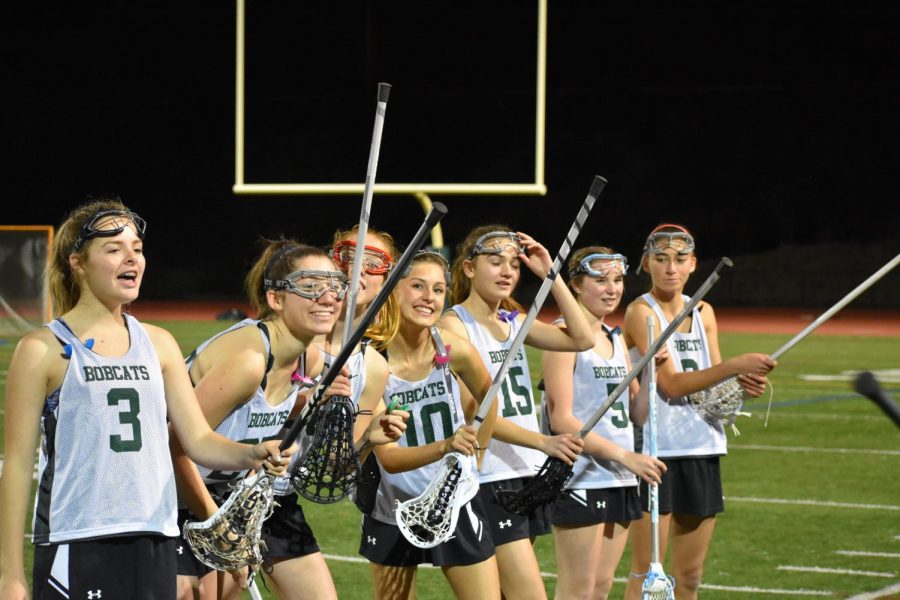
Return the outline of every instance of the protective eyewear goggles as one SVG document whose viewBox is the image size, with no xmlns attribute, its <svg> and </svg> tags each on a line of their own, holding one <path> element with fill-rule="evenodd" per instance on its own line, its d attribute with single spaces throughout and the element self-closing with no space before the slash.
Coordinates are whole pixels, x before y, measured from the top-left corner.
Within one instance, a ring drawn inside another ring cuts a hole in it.
<svg viewBox="0 0 900 600">
<path fill-rule="evenodd" d="M 73 245 L 72 252 L 77 253 L 88 240 L 98 237 L 113 237 L 122 233 L 129 225 L 134 229 L 139 239 L 144 240 L 146 228 L 146 221 L 131 210 L 111 209 L 97 212 L 88 219 L 83 226 Z"/>
<path fill-rule="evenodd" d="M 512 248 L 516 255 L 526 253 L 524 247 L 521 243 L 521 239 L 515 232 L 501 231 L 497 231 L 484 234 L 478 238 L 469 254 L 468 259 L 472 259 L 477 255 L 500 255 L 508 248 Z"/>
<path fill-rule="evenodd" d="M 644 247 L 644 253 L 660 253 L 670 248 L 675 250 L 680 255 L 688 254 L 694 251 L 695 247 L 694 239 L 688 232 L 671 231 L 653 233 L 648 237 Z"/>
<path fill-rule="evenodd" d="M 264 279 L 264 288 L 279 291 L 287 291 L 308 299 L 315 300 L 330 292 L 334 293 L 339 300 L 343 300 L 347 290 L 346 276 L 342 272 L 334 271 L 308 270 L 300 270 L 291 273 L 284 278 L 275 280 Z"/>
<path fill-rule="evenodd" d="M 621 254 L 594 253 L 584 257 L 570 273 L 570 279 L 580 275 L 585 274 L 591 277 L 605 277 L 614 269 L 618 269 L 623 277 L 628 272 L 628 262 L 626 257 Z"/>
<path fill-rule="evenodd" d="M 376 247 L 365 245 L 364 250 L 362 269 L 366 274 L 373 275 L 384 275 L 390 271 L 392 264 L 392 258 L 390 254 Z M 350 240 L 344 240 L 336 243 L 332 250 L 332 258 L 339 268 L 343 270 L 349 271 L 352 267 L 356 252 L 357 242 Z"/>
</svg>

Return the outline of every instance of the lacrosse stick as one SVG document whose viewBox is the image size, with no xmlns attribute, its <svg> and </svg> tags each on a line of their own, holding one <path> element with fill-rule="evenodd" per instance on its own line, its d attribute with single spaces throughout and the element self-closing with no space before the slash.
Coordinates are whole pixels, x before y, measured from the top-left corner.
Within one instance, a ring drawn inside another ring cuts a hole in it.
<svg viewBox="0 0 900 600">
<path fill-rule="evenodd" d="M 565 484 L 572 472 L 571 467 L 559 459 L 550 457 L 545 462 L 537 475 L 519 490 L 499 490 L 499 503 L 510 511 L 520 515 L 526 515 L 541 506 L 554 501 L 561 494 Z M 682 322 L 691 312 L 719 279 L 721 270 L 726 266 L 731 267 L 733 263 L 729 258 L 723 257 L 710 275 L 680 312 L 652 344 L 622 382 L 612 391 L 604 402 L 585 423 L 579 433 L 580 437 L 584 438 L 640 373 Z"/>
<path fill-rule="evenodd" d="M 359 465 L 358 457 L 352 442 L 352 420 L 343 423 L 344 431 L 336 432 L 333 427 L 316 423 L 334 413 L 342 414 L 340 410 L 321 410 L 323 393 L 333 382 L 372 322 L 428 234 L 447 212 L 445 205 L 436 201 L 406 251 L 398 260 L 397 269 L 392 272 L 349 339 L 322 378 L 314 396 L 307 404 L 280 444 L 281 451 L 290 447 L 308 423 L 317 427 L 313 432 L 325 432 L 319 437 L 314 437 L 312 443 L 294 469 L 300 471 L 296 478 L 292 475 L 292 483 L 299 481 L 302 486 L 297 492 L 329 488 L 343 490 L 343 498 L 352 490 Z M 202 522 L 185 522 L 183 534 L 198 559 L 217 570 L 230 570 L 247 565 L 257 568 L 262 560 L 260 551 L 262 523 L 273 511 L 275 477 L 261 468 L 255 475 L 235 483 L 228 499 L 210 518 Z M 317 462 L 321 462 L 323 454 L 313 448 L 319 444 L 346 454 L 340 456 L 324 453 L 327 468 L 318 468 Z M 328 436 L 344 439 L 350 435 L 350 443 L 333 443 Z M 329 492 L 326 502 L 336 502 L 338 494 Z M 317 483 L 312 483 L 313 478 L 320 478 Z M 330 406 L 337 401 L 330 398 Z"/>
<path fill-rule="evenodd" d="M 674 600 L 674 581 L 664 573 L 659 554 L 659 523 L 658 486 L 653 482 L 649 486 L 649 503 L 651 519 L 651 562 L 649 571 L 642 585 L 642 600 Z M 656 366 L 654 360 L 647 362 L 648 374 L 649 421 L 649 451 L 652 458 L 657 459 L 657 446 L 656 383 Z M 648 336 L 648 346 L 654 341 L 654 319 L 651 315 L 647 318 Z"/>
<path fill-rule="evenodd" d="M 349 338 L 355 313 L 356 301 L 364 256 L 365 240 L 367 233 L 376 172 L 380 148 L 382 132 L 388 98 L 392 86 L 387 83 L 379 83 L 376 113 L 365 183 L 364 194 L 360 217 L 356 250 L 352 266 L 350 284 L 345 306 L 345 326 L 343 334 L 343 341 L 345 346 Z"/>
<path fill-rule="evenodd" d="M 416 497 L 397 504 L 396 517 L 399 529 L 410 543 L 421 548 L 431 548 L 449 539 L 455 527 L 459 511 L 478 491 L 477 467 L 473 458 L 454 452 L 445 455 L 436 475 L 423 493 Z M 489 388 L 482 401 L 474 423 L 476 432 L 486 417 L 516 355 L 523 344 L 529 330 L 546 298 L 557 275 L 562 267 L 592 208 L 607 182 L 601 176 L 595 176 L 591 188 L 572 225 L 523 322 Z"/>
<path fill-rule="evenodd" d="M 354 417 L 352 403 L 346 398 L 330 397 L 326 403 L 320 402 L 325 390 L 330 386 L 374 319 L 422 245 L 429 232 L 446 213 L 446 207 L 440 203 L 435 203 L 419 230 L 400 258 L 350 338 L 344 343 L 340 352 L 320 382 L 312 400 L 307 404 L 281 444 L 282 449 L 288 447 L 306 426 L 305 434 L 313 439 L 305 446 L 300 457 L 291 470 L 291 483 L 300 495 L 312 501 L 319 503 L 331 503 L 339 501 L 351 493 L 355 486 L 360 465 L 357 453 L 353 443 L 353 431 Z"/>
<path fill-rule="evenodd" d="M 752 400 L 740 384 L 737 376 L 732 376 L 704 390 L 687 396 L 691 406 L 708 422 L 715 424 L 730 425 L 734 430 L 734 422 L 741 412 L 744 402 Z M 826 311 L 780 348 L 770 355 L 771 360 L 776 360 L 865 291 L 900 263 L 900 253 Z M 768 411 L 767 409 L 766 425 L 768 420 Z"/>
<path fill-rule="evenodd" d="M 854 385 L 854 390 L 876 403 L 892 420 L 900 428 L 900 408 L 887 394 L 875 377 L 873 373 L 867 371 L 859 374 L 855 380 Z"/>
</svg>

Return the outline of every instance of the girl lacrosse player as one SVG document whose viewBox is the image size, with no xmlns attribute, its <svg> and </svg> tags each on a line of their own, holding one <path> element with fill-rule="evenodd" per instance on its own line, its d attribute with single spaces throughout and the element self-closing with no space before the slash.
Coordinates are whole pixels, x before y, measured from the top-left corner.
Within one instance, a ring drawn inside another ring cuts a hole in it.
<svg viewBox="0 0 900 600">
<path fill-rule="evenodd" d="M 524 318 L 518 312 L 521 307 L 511 299 L 523 264 L 541 278 L 545 277 L 552 265 L 552 258 L 544 247 L 528 235 L 512 232 L 500 224 L 474 228 L 459 246 L 453 269 L 452 300 L 455 304 L 442 319 L 442 325 L 477 348 L 485 365 L 492 374 L 496 373 Z M 545 598 L 546 594 L 532 545 L 533 538 L 550 532 L 548 511 L 540 510 L 525 518 L 503 508 L 496 499 L 498 490 L 519 490 L 545 460 L 541 445 L 547 438 L 540 435 L 533 401 L 529 369 L 523 348 L 513 363 L 499 398 L 499 415 L 531 433 L 531 442 L 521 446 L 494 440 L 486 453 L 480 474 L 481 488 L 479 494 L 484 502 L 495 544 L 503 594 L 509 598 Z M 594 334 L 581 309 L 561 279 L 557 278 L 550 290 L 568 325 L 565 330 L 536 320 L 526 337 L 526 343 L 539 349 L 574 352 L 594 347 Z M 570 441 L 578 438 L 567 434 Z"/>
<path fill-rule="evenodd" d="M 269 243 L 247 276 L 245 284 L 249 299 L 259 318 L 243 320 L 201 344 L 187 359 L 188 370 L 202 409 L 211 427 L 230 438 L 240 441 L 281 438 L 279 434 L 295 405 L 300 389 L 322 370 L 322 358 L 311 342 L 316 337 L 332 331 L 346 290 L 345 278 L 324 251 L 286 239 Z M 336 597 L 330 574 L 297 502 L 297 496 L 286 477 L 278 483 L 280 508 L 266 524 L 267 559 L 273 562 L 268 578 L 282 598 L 314 597 L 319 598 Z M 176 472 L 181 475 L 179 489 L 198 520 L 205 520 L 218 509 L 212 496 L 225 497 L 231 484 L 245 473 L 213 471 L 201 468 L 199 473 L 185 458 L 176 462 Z M 405 427 L 399 416 L 372 418 L 371 413 L 358 419 L 358 447 L 399 437 Z M 180 572 L 194 584 L 198 575 L 203 585 L 180 585 L 184 594 L 191 587 L 203 588 L 204 595 L 215 589 L 216 572 L 204 575 L 208 570 L 187 551 L 179 555 Z M 350 395 L 349 380 L 342 376 L 329 389 L 329 394 Z M 282 552 L 289 554 L 293 542 L 297 556 L 289 564 L 280 562 Z M 238 595 L 237 586 L 222 586 L 226 595 Z M 310 539 L 298 539 L 307 533 Z"/>
<path fill-rule="evenodd" d="M 647 388 L 634 380 L 622 400 L 616 401 L 585 438 L 585 451 L 576 461 L 571 479 L 566 484 L 566 491 L 552 507 L 552 520 L 556 551 L 558 577 L 555 594 L 560 598 L 607 598 L 612 586 L 614 573 L 625 547 L 630 522 L 642 519 L 642 514 L 636 475 L 651 483 L 658 483 L 666 467 L 661 461 L 635 452 L 632 423 L 643 424 L 647 415 Z M 631 364 L 619 328 L 609 328 L 603 319 L 616 310 L 622 297 L 628 264 L 625 257 L 606 247 L 592 246 L 576 251 L 569 260 L 569 285 L 595 334 L 596 344 L 592 349 L 580 352 L 543 352 L 542 367 L 544 390 L 542 427 L 555 432 L 579 432 L 595 411 L 631 370 Z M 565 328 L 564 319 L 555 324 Z"/>
<path fill-rule="evenodd" d="M 277 440 L 250 445 L 233 442 L 211 431 L 199 408 L 177 344 L 167 331 L 141 323 L 123 311 L 123 306 L 137 299 L 146 263 L 142 248 L 146 222 L 116 199 L 103 199 L 77 207 L 61 225 L 53 244 L 49 279 L 56 320 L 20 339 L 10 364 L 6 389 L 5 460 L 0 497 L 0 598 L 15 600 L 27 598 L 22 549 L 27 495 L 31 487 L 38 429 L 43 435 L 32 537 L 35 544 L 32 593 L 35 598 L 174 598 L 176 591 L 176 551 L 177 519 L 176 488 L 168 446 L 167 417 L 189 456 L 209 468 L 227 470 L 258 469 L 264 460 L 277 471 L 282 459 Z"/>
<path fill-rule="evenodd" d="M 280 600 L 299 600 L 305 598 L 325 599 L 337 597 L 335 585 L 298 498 L 287 478 L 278 480 L 277 487 L 285 492 L 272 516 L 266 523 L 264 540 L 267 546 L 266 559 L 272 564 L 264 572 L 267 583 Z M 358 352 L 351 355 L 344 369 L 347 377 L 339 377 L 325 395 L 347 395 L 357 409 L 354 438 L 363 442 L 366 429 L 372 422 L 372 415 L 385 412 L 382 396 L 387 379 L 388 368 L 385 359 L 376 352 L 365 352 L 369 341 L 364 339 Z M 359 326 L 366 310 L 382 287 L 396 253 L 392 237 L 387 233 L 370 229 L 367 235 L 364 260 L 353 327 Z M 327 369 L 341 350 L 344 330 L 346 302 L 341 302 L 332 327 L 316 335 L 313 347 L 323 359 L 323 369 Z M 331 256 L 339 271 L 346 277 L 351 271 L 358 229 L 335 232 Z M 303 391 L 293 413 L 309 400 L 309 392 Z M 390 419 L 402 422 L 407 413 L 395 411 Z M 367 440 L 373 444 L 388 440 L 371 436 Z"/>
<path fill-rule="evenodd" d="M 765 355 L 752 352 L 721 361 L 715 315 L 711 305 L 703 300 L 666 343 L 670 359 L 658 368 L 658 396 L 655 400 L 658 413 L 658 453 L 668 467 L 659 487 L 659 507 L 660 557 L 665 556 L 667 542 L 671 541 L 670 574 L 674 576 L 677 598 L 696 598 L 705 559 L 715 525 L 715 515 L 724 510 L 719 458 L 726 453 L 726 438 L 721 424 L 711 425 L 692 409 L 686 397 L 733 375 L 738 375 L 742 386 L 754 397 L 761 395 L 767 382 L 766 375 L 776 364 Z M 647 316 L 655 318 L 657 332 L 662 332 L 689 300 L 683 293 L 687 281 L 696 268 L 694 237 L 682 225 L 664 224 L 653 229 L 644 246 L 640 267 L 651 276 L 651 290 L 630 303 L 625 313 L 625 341 L 632 353 L 632 360 L 636 360 L 648 349 Z M 640 597 L 643 574 L 648 572 L 651 554 L 650 514 L 645 514 L 643 519 L 632 527 L 632 562 L 626 597 L 636 599 Z M 643 510 L 648 511 L 646 485 L 642 485 Z"/>
<path fill-rule="evenodd" d="M 490 387 L 491 380 L 476 350 L 464 340 L 435 326 L 445 306 L 449 274 L 447 261 L 439 254 L 424 251 L 414 258 L 408 275 L 400 281 L 392 294 L 394 314 L 371 329 L 374 347 L 385 354 L 390 368 L 390 376 L 384 394 L 386 401 L 405 404 L 410 415 L 406 435 L 394 443 L 376 448 L 380 472 L 380 481 L 371 514 L 364 515 L 360 551 L 371 563 L 377 599 L 415 598 L 416 565 L 427 562 L 441 567 L 457 598 L 480 599 L 499 598 L 499 582 L 490 531 L 484 526 L 485 516 L 477 496 L 463 507 L 452 538 L 428 550 L 419 549 L 405 539 L 396 523 L 396 502 L 418 497 L 436 475 L 439 460 L 450 451 L 470 456 L 487 445 L 496 413 L 495 405 L 476 434 L 465 418 L 474 416 L 475 402 L 465 408 L 461 402 L 457 375 L 482 398 Z M 447 349 L 449 356 L 439 354 L 442 345 Z"/>
</svg>

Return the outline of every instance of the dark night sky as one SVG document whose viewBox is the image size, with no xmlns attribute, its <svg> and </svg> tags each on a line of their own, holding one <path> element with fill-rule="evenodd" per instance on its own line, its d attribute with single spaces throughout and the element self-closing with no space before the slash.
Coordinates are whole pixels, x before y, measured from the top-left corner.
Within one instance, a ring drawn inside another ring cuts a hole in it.
<svg viewBox="0 0 900 600">
<path fill-rule="evenodd" d="M 660 221 L 677 220 L 693 228 L 702 254 L 757 255 L 785 248 L 842 247 L 900 247 L 900 183 L 900 9 L 865 9 L 866 3 L 773 3 L 769 9 L 754 3 L 620 4 L 550 1 L 548 36 L 547 197 L 436 197 L 451 209 L 443 224 L 446 240 L 454 245 L 471 225 L 498 220 L 534 234 L 555 253 L 595 173 L 610 181 L 581 241 L 607 243 L 637 259 L 645 232 Z M 314 244 L 328 243 L 331 231 L 357 221 L 359 196 L 246 197 L 233 195 L 234 2 L 149 2 L 42 3 L 13 9 L 0 24 L 4 62 L 4 222 L 57 224 L 68 210 L 92 193 L 115 192 L 149 221 L 147 298 L 225 297 L 239 294 L 240 280 L 256 249 L 255 238 L 287 233 Z M 394 85 L 386 117 L 377 181 L 528 181 L 533 171 L 534 4 L 520 1 L 465 0 L 459 3 L 250 1 L 248 9 L 248 181 L 363 181 L 374 118 L 376 82 Z M 405 241 L 421 222 L 422 212 L 409 197 L 375 196 L 371 222 Z M 885 261 L 862 266 L 858 281 Z"/>
</svg>

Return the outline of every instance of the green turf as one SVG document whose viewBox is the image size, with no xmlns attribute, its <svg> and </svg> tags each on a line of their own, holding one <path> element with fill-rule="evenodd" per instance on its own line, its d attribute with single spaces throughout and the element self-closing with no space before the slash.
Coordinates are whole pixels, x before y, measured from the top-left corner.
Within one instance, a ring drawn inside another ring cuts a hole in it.
<svg viewBox="0 0 900 600">
<path fill-rule="evenodd" d="M 754 416 L 737 421 L 742 434 L 738 439 L 729 434 L 730 453 L 722 462 L 727 511 L 720 517 L 706 564 L 704 585 L 740 588 L 829 591 L 838 599 L 900 583 L 900 432 L 872 403 L 853 394 L 847 381 L 807 381 L 800 378 L 805 374 L 838 375 L 845 371 L 898 369 L 899 338 L 868 338 L 813 335 L 784 356 L 771 378 L 774 389 L 774 406 L 769 425 L 764 429 L 765 400 L 755 401 L 748 408 Z M 334 505 L 303 504 L 324 554 L 357 558 L 360 516 L 351 502 Z M 332 559 L 328 560 L 341 599 L 371 598 L 371 580 L 368 565 Z M 723 356 L 745 351 L 772 352 L 791 336 L 722 334 L 721 343 Z M 226 324 L 219 322 L 181 322 L 158 323 L 171 331 L 186 352 Z M 439 569 L 422 569 L 419 575 L 419 598 L 446 598 L 452 595 Z M 721 590 L 715 587 L 703 589 L 702 598 L 757 598 L 808 597 Z M 779 565 L 893 573 L 889 578 L 849 574 L 816 573 L 779 570 Z M 552 535 L 538 540 L 536 548 L 543 572 L 556 573 Z M 0 339 L 0 385 L 5 385 L 6 371 L 14 343 Z M 819 504 L 763 503 L 744 499 L 811 500 Z M 539 376 L 539 354 L 528 352 L 535 385 Z M 888 556 L 847 556 L 836 551 L 864 551 Z M 616 576 L 627 574 L 628 549 Z M 551 598 L 556 580 L 547 576 L 545 582 Z M 620 597 L 622 584 L 617 582 L 612 597 Z M 899 385 L 885 385 L 896 398 Z"/>
</svg>

